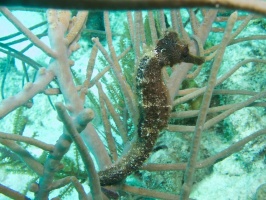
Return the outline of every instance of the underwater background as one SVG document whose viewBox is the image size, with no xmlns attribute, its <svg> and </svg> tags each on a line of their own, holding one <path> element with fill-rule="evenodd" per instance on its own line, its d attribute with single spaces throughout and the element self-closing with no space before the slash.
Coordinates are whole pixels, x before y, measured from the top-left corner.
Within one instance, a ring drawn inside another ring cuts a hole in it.
<svg viewBox="0 0 266 200">
<path fill-rule="evenodd" d="M 200 200 L 220 199 L 227 200 L 259 200 L 266 199 L 266 146 L 265 133 L 251 141 L 231 155 L 214 164 L 198 170 L 194 174 L 193 187 L 190 198 Z M 103 91 L 108 97 L 115 110 L 111 111 L 106 102 L 104 107 L 100 101 L 99 87 L 92 83 L 88 90 L 84 106 L 93 110 L 95 114 L 94 119 L 90 122 L 101 138 L 106 148 L 110 148 L 105 135 L 106 127 L 102 110 L 105 109 L 106 120 L 109 121 L 109 129 L 119 157 L 126 149 L 126 145 L 113 116 L 113 112 L 117 113 L 127 134 L 126 138 L 129 142 L 134 136 L 135 132 L 134 123 L 129 112 L 117 78 L 111 70 L 106 68 L 109 64 L 102 52 L 98 52 L 91 76 L 91 82 L 101 82 Z M 43 67 L 47 67 L 51 61 L 49 56 L 40 49 L 34 46 L 30 46 L 29 40 L 11 24 L 9 20 L 1 14 L 0 19 L 0 62 L 1 100 L 14 96 L 24 89 L 27 82 L 35 82 L 38 70 L 22 61 L 28 57 Z M 36 139 L 54 145 L 62 133 L 63 125 L 57 118 L 57 114 L 54 106 L 55 102 L 65 101 L 60 93 L 53 95 L 43 92 L 37 94 L 23 106 L 19 107 L 0 120 L 1 132 L 20 135 Z M 262 105 L 249 105 L 236 111 L 203 132 L 201 138 L 199 159 L 203 160 L 222 151 L 237 142 L 257 131 L 265 128 L 266 117 L 265 108 L 265 97 L 263 96 L 254 102 Z M 211 100 L 211 107 L 226 105 L 242 102 L 265 90 L 266 76 L 265 62 L 247 62 L 215 89 L 220 90 Z M 194 126 L 196 122 L 196 117 L 175 117 L 173 113 L 168 122 L 169 126 L 161 132 L 151 154 L 145 163 L 185 163 L 188 159 L 192 140 L 191 128 L 187 131 L 175 131 L 176 125 Z M 252 58 L 266 60 L 265 49 L 266 21 L 263 17 L 254 15 L 236 38 L 245 38 L 226 47 L 218 74 L 218 78 L 225 74 L 237 64 L 244 60 Z M 90 39 L 97 36 L 109 55 L 103 12 L 90 12 L 84 29 L 78 42 L 80 46 L 69 58 L 75 62 L 71 68 L 74 83 L 78 88 L 86 79 L 88 63 L 94 44 Z M 29 192 L 29 185 L 34 182 L 38 182 L 39 176 L 31 170 L 13 153 L 3 145 L 0 145 L 0 183 L 21 193 L 30 198 L 34 198 L 34 192 Z M 184 176 L 184 170 L 151 171 L 139 170 L 125 179 L 128 185 L 177 195 L 182 187 Z M 123 11 L 109 12 L 113 47 L 118 55 L 132 45 L 127 18 L 127 12 Z M 40 9 L 32 10 L 21 10 L 11 9 L 12 13 L 28 28 L 40 24 L 31 30 L 41 41 L 49 46 L 47 18 L 45 10 Z M 86 192 L 90 192 L 83 163 L 76 147 L 73 145 L 62 160 L 64 167 L 63 172 L 58 172 L 57 179 L 67 176 L 78 176 Z M 210 49 L 221 43 L 228 17 L 234 12 L 221 10 L 217 16 L 226 20 L 214 21 L 206 42 L 203 46 L 205 51 L 204 57 L 212 57 Z M 121 66 L 121 72 L 129 86 L 134 91 L 136 75 L 135 71 L 137 62 L 134 50 L 130 49 L 119 62 Z M 179 89 L 184 90 L 204 87 L 209 79 L 213 59 L 209 58 L 203 65 L 199 74 L 194 78 L 183 82 Z M 203 96 L 198 96 L 172 107 L 172 113 L 195 110 L 199 110 Z M 48 152 L 22 142 L 17 142 L 41 163 L 45 163 Z M 58 195 L 64 199 L 78 199 L 78 195 L 71 185 L 67 185 L 51 193 L 52 198 Z M 148 27 L 148 11 L 142 11 L 142 19 L 145 29 L 147 49 L 154 49 L 154 41 L 148 41 L 152 37 Z M 190 19 L 192 15 L 185 9 L 180 10 L 185 30 L 191 35 L 194 34 Z M 160 199 L 133 194 L 129 192 L 121 192 L 119 199 Z M 234 26 L 233 31 L 237 30 L 249 13 L 239 12 L 239 17 Z M 164 10 L 166 25 L 173 29 L 170 10 Z M 164 72 L 166 81 L 173 73 L 172 69 L 167 68 Z M 200 21 L 204 18 L 203 13 L 194 9 L 195 14 Z M 47 88 L 59 88 L 56 78 Z M 207 120 L 217 116 L 217 112 L 207 115 Z M 256 39 L 246 39 L 255 35 L 263 36 Z M 232 93 L 222 93 L 222 90 L 231 90 Z M 17 54 L 7 48 L 7 46 L 19 52 Z M 70 12 L 74 17 L 77 12 L 75 10 Z M 9 199 L 0 194 L 0 199 Z M 181 98 L 182 93 L 174 98 Z M 97 78 L 105 70 L 104 75 Z M 260 186 L 265 189 L 258 190 Z M 157 16 L 156 10 L 153 16 Z M 193 71 L 198 67 L 194 66 Z M 96 164 L 97 159 L 93 158 Z M 24 58 L 19 57 L 23 54 Z"/>
</svg>

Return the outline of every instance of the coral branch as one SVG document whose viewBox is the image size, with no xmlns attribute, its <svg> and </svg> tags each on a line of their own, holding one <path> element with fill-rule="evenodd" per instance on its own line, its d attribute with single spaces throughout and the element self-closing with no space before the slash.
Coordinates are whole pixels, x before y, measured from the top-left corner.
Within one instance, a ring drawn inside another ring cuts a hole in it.
<svg viewBox="0 0 266 200">
<path fill-rule="evenodd" d="M 219 50 L 212 66 L 211 74 L 208 83 L 202 102 L 203 102 L 201 106 L 199 115 L 197 121 L 193 138 L 193 140 L 191 148 L 191 152 L 185 174 L 184 183 L 182 187 L 180 198 L 183 200 L 185 200 L 189 198 L 189 196 L 193 180 L 193 177 L 195 169 L 197 157 L 199 150 L 200 142 L 201 138 L 201 134 L 203 130 L 205 121 L 206 120 L 207 112 L 215 85 L 216 81 L 217 74 L 222 61 L 222 58 L 226 47 L 229 41 L 230 35 L 237 17 L 237 12 L 234 12 L 229 18 L 225 33 Z"/>
<path fill-rule="evenodd" d="M 36 36 L 27 28 L 11 13 L 8 9 L 4 7 L 0 7 L 0 10 L 6 18 L 8 18 L 10 22 L 12 22 L 14 26 L 26 36 L 31 42 L 44 51 L 47 55 L 51 57 L 55 57 L 55 53 L 44 43 Z"/>
<path fill-rule="evenodd" d="M 68 133 L 72 139 L 75 143 L 78 150 L 84 163 L 89 179 L 90 186 L 93 199 L 97 200 L 101 200 L 102 198 L 100 186 L 100 184 L 97 172 L 96 172 L 94 164 L 90 155 L 88 151 L 75 126 L 74 123 L 71 118 L 67 113 L 66 109 L 65 108 L 62 103 L 57 103 L 56 106 L 57 111 L 60 118 L 65 126 L 66 129 Z M 89 122 L 88 120 L 87 123 Z"/>
<path fill-rule="evenodd" d="M 128 10 L 130 9 L 134 10 L 145 9 L 154 9 L 167 8 L 171 9 L 175 8 L 192 7 L 200 7 L 225 8 L 236 9 L 236 8 L 248 11 L 256 12 L 262 14 L 266 14 L 266 2 L 262 0 L 252 0 L 254 1 L 246 0 L 240 0 L 236 1 L 228 0 L 187 0 L 183 1 L 177 0 L 118 0 L 114 1 L 104 0 L 79 0 L 74 2 L 71 0 L 66 0 L 63 2 L 59 0 L 48 1 L 46 0 L 31 1 L 25 0 L 2 0 L 1 3 L 3 5 L 18 6 L 43 7 L 49 7 L 65 9 L 84 9 L 119 10 L 124 9 Z"/>
<path fill-rule="evenodd" d="M 0 193 L 1 193 L 10 198 L 18 200 L 29 200 L 29 198 L 22 194 L 7 187 L 1 184 L 0 185 Z"/>
<path fill-rule="evenodd" d="M 3 139 L 13 140 L 28 143 L 26 144 L 30 144 L 40 148 L 47 151 L 53 151 L 54 147 L 54 146 L 43 142 L 36 139 L 23 136 L 19 135 L 11 134 L 0 132 L 0 138 Z"/>
</svg>

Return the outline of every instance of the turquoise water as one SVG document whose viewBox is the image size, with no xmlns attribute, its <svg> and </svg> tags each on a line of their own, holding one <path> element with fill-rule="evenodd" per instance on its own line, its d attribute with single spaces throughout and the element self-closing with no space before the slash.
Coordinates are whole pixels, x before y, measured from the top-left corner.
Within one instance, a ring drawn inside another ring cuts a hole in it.
<svg viewBox="0 0 266 200">
<path fill-rule="evenodd" d="M 24 35 L 14 27 L 6 17 L 0 16 L 1 95 L 0 114 L 5 111 L 0 121 L 1 131 L 7 134 L 14 134 L 36 139 L 43 142 L 54 145 L 62 133 L 63 129 L 62 123 L 57 119 L 57 114 L 54 108 L 56 102 L 65 102 L 69 107 L 69 113 L 74 116 L 77 108 L 67 103 L 77 101 L 70 98 L 76 95 L 80 98 L 81 94 L 80 89 L 86 78 L 88 61 L 92 58 L 92 49 L 94 44 L 90 39 L 97 36 L 109 56 L 110 51 L 106 37 L 108 31 L 101 12 L 91 12 L 80 37 L 75 39 L 71 48 L 67 46 L 66 58 L 73 61 L 71 80 L 76 89 L 69 94 L 67 90 L 70 86 L 63 85 L 60 78 L 51 78 L 40 92 L 35 92 L 36 84 L 40 78 L 40 68 L 52 71 L 45 71 L 48 81 L 48 72 L 59 73 L 50 64 L 54 61 L 44 50 L 30 44 L 29 37 Z M 146 11 L 142 11 L 144 33 L 146 41 L 138 34 L 139 42 L 135 43 L 128 26 L 127 12 L 110 12 L 109 17 L 112 34 L 112 44 L 118 58 L 127 48 L 131 47 L 118 62 L 111 55 L 111 63 L 100 49 L 98 53 L 90 75 L 90 83 L 83 107 L 92 109 L 95 114 L 88 133 L 95 131 L 108 151 L 111 161 L 116 160 L 116 153 L 110 154 L 110 141 L 113 141 L 118 156 L 122 155 L 127 151 L 130 141 L 137 137 L 138 119 L 147 117 L 141 110 L 138 112 L 140 100 L 136 98 L 136 70 L 140 60 L 145 55 L 154 55 L 156 42 L 151 35 Z M 214 164 L 196 171 L 190 197 L 194 199 L 238 199 L 242 200 L 261 199 L 266 197 L 256 197 L 257 188 L 266 182 L 265 163 L 265 133 L 245 145 L 242 149 Z M 236 38 L 244 38 L 242 42 L 234 40 L 226 46 L 217 77 L 218 79 L 239 63 L 246 60 L 255 58 L 263 61 L 247 62 L 238 69 L 220 85 L 215 87 L 216 93 L 210 103 L 210 107 L 215 107 L 233 104 L 233 108 L 259 93 L 265 91 L 265 19 L 260 17 L 253 17 Z M 203 160 L 215 155 L 255 132 L 265 128 L 265 97 L 260 97 L 252 104 L 248 104 L 212 126 L 202 133 L 198 160 Z M 175 118 L 172 114 L 168 121 L 168 126 L 162 130 L 156 143 L 153 151 L 145 163 L 153 163 L 186 163 L 190 155 L 190 148 L 198 114 L 193 117 L 186 118 L 183 114 L 180 118 Z M 34 193 L 28 190 L 31 181 L 39 183 L 38 175 L 27 167 L 13 152 L 1 145 L 0 183 L 11 188 L 32 199 L 34 198 Z M 184 81 L 180 88 L 180 93 L 175 97 L 174 101 L 191 92 L 187 89 L 200 88 L 208 84 L 213 63 L 216 58 L 211 58 L 212 54 L 211 48 L 221 43 L 228 17 L 232 12 L 221 12 L 214 23 L 206 41 L 203 45 L 204 50 L 203 54 L 206 59 L 199 74 L 190 81 Z M 151 190 L 153 195 L 158 195 L 153 191 L 159 191 L 168 194 L 179 195 L 184 179 L 184 167 L 183 170 L 151 172 L 143 170 L 139 170 L 131 175 L 126 180 L 126 184 Z M 54 35 L 48 35 L 47 31 L 52 25 L 47 24 L 47 18 L 46 9 L 34 11 L 12 10 L 13 15 L 28 28 L 40 23 L 40 26 L 30 30 L 34 35 L 38 36 L 43 44 L 56 51 L 56 45 L 51 44 L 52 39 L 59 41 Z M 87 176 L 83 161 L 73 143 L 70 149 L 62 161 L 64 168 L 56 174 L 55 179 L 63 178 L 71 175 L 77 176 L 87 194 L 89 190 Z M 187 67 L 183 64 L 176 65 L 173 69 L 165 68 L 163 79 L 172 96 L 178 87 L 173 79 L 178 78 L 178 70 Z M 202 96 L 172 106 L 171 113 L 178 113 L 200 109 Z M 97 170 L 103 168 L 103 152 L 93 152 L 98 145 L 92 144 L 92 139 L 83 132 L 82 136 L 91 154 Z M 23 142 L 17 142 L 21 147 L 25 149 L 42 165 L 47 161 L 47 152 L 33 145 L 27 145 Z M 78 194 L 70 184 L 65 187 L 51 193 L 50 198 L 62 195 L 64 199 L 78 199 Z M 119 199 L 161 199 L 151 195 L 125 193 L 121 192 Z M 194 33 L 189 20 L 189 13 L 183 8 L 181 12 L 183 25 L 191 38 Z M 159 39 L 163 34 L 163 29 L 160 25 L 159 14 L 154 11 L 155 31 Z M 248 13 L 240 12 L 239 17 L 233 28 L 233 32 L 239 28 Z M 173 29 L 170 10 L 164 10 L 166 26 Z M 107 97 L 99 97 L 99 88 L 94 85 L 95 80 L 101 82 L 103 90 Z M 227 112 L 228 107 L 220 111 L 208 114 L 206 121 L 214 118 L 222 112 Z M 21 107 L 12 104 L 20 101 L 20 91 L 25 98 Z M 200 23 L 204 17 L 203 12 L 194 10 Z M 105 132 L 110 132 L 113 139 L 106 140 Z M 99 74 L 104 70 L 108 71 L 98 80 Z M 27 91 L 32 91 L 34 98 L 27 96 Z M 114 66 L 120 66 L 122 71 L 116 72 Z M 198 68 L 194 66 L 188 73 L 189 75 Z M 7 106 L 18 109 L 6 111 Z M 75 16 L 77 11 L 72 11 L 70 15 Z M 81 48 L 76 49 L 76 41 Z M 8 198 L 0 194 L 0 199 Z M 196 39 L 192 39 L 191 48 Z M 104 117 L 103 109 L 108 117 Z M 139 57 L 137 51 L 138 47 L 140 51 Z M 66 37 L 71 25 L 64 36 Z"/>
</svg>

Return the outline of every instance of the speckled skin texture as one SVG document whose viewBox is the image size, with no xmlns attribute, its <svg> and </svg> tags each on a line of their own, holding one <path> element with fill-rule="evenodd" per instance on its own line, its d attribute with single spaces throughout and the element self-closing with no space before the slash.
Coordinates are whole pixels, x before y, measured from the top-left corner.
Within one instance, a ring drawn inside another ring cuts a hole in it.
<svg viewBox="0 0 266 200">
<path fill-rule="evenodd" d="M 139 169 L 143 163 L 149 156 L 158 137 L 159 133 L 167 124 L 171 107 L 168 96 L 168 90 L 164 83 L 161 71 L 164 66 L 172 66 L 183 61 L 198 64 L 202 64 L 205 60 L 199 57 L 193 56 L 189 54 L 188 46 L 179 40 L 176 32 L 166 32 L 164 37 L 158 41 L 153 56 L 145 56 L 141 59 L 136 78 L 139 103 L 140 117 L 138 127 L 138 136 L 132 143 L 131 149 L 115 163 L 104 171 L 100 171 L 99 174 L 100 182 L 102 186 L 116 184 L 120 182 L 133 172 Z"/>
</svg>

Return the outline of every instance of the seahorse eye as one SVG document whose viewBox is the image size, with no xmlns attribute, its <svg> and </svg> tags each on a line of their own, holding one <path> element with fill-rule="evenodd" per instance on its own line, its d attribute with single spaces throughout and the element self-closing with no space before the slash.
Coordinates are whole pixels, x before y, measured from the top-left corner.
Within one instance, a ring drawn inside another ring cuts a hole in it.
<svg viewBox="0 0 266 200">
<path fill-rule="evenodd" d="M 189 50 L 188 45 L 184 45 L 182 48 L 182 57 L 185 58 L 189 55 Z"/>
</svg>

